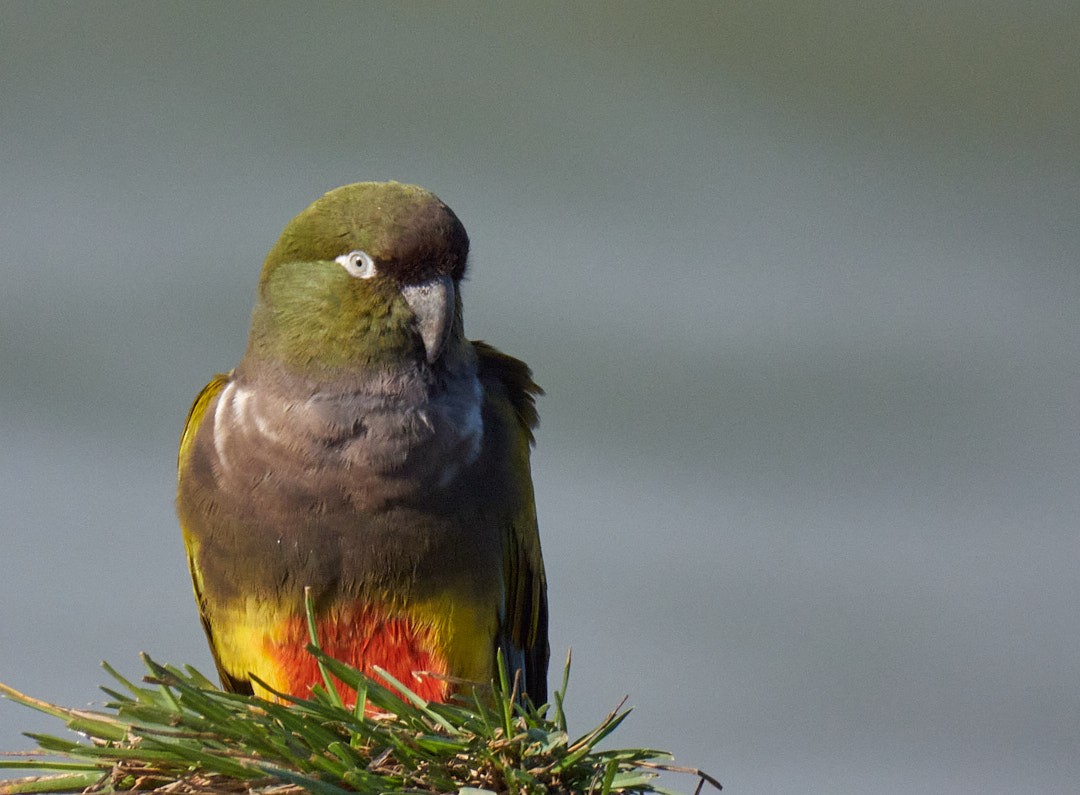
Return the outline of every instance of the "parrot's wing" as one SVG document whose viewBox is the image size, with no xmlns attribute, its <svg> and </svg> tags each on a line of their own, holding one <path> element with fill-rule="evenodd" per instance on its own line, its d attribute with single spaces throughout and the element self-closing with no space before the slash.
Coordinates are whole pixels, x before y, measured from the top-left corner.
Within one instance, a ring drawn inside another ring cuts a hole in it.
<svg viewBox="0 0 1080 795">
<path fill-rule="evenodd" d="M 178 470 L 182 472 L 186 460 L 190 455 L 197 431 L 209 406 L 231 378 L 232 373 L 224 374 L 219 373 L 201 390 L 189 410 L 181 436 L 178 457 Z"/>
<path fill-rule="evenodd" d="M 533 382 L 528 365 L 481 342 L 473 342 L 479 356 L 479 373 L 493 409 L 502 420 L 509 438 L 514 499 L 505 553 L 505 607 L 499 642 L 511 671 L 522 670 L 524 690 L 537 707 L 547 701 L 547 672 L 549 655 L 547 589 L 536 515 L 529 461 L 530 447 L 533 441 L 532 429 L 539 423 L 534 398 L 543 391 Z"/>
<path fill-rule="evenodd" d="M 216 374 L 201 391 L 191 407 L 181 435 L 178 458 L 178 470 L 182 478 L 194 447 L 195 437 L 208 409 L 233 376 L 229 374 Z M 189 528 L 184 527 L 181 519 L 182 528 L 189 567 L 192 577 L 193 587 L 202 625 L 206 634 L 223 687 L 228 691 L 249 694 L 253 692 L 250 681 L 232 676 L 222 667 L 209 620 L 205 609 L 202 591 L 200 585 L 202 578 L 195 561 L 192 543 L 189 536 Z"/>
</svg>

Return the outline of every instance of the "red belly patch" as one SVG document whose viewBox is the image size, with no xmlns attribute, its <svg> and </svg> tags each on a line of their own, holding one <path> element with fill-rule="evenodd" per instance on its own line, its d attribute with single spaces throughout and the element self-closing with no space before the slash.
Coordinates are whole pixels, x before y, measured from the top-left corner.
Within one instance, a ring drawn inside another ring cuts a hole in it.
<svg viewBox="0 0 1080 795">
<path fill-rule="evenodd" d="M 338 608 L 316 620 L 320 646 L 329 656 L 352 665 L 380 682 L 373 666 L 380 666 L 423 699 L 431 701 L 447 701 L 449 684 L 440 677 L 448 674 L 445 657 L 437 652 L 433 630 L 416 624 L 408 618 L 371 605 Z M 310 697 L 310 687 L 323 682 L 316 660 L 306 650 L 309 638 L 306 620 L 299 616 L 288 620 L 279 640 L 266 642 L 266 651 L 276 664 L 279 689 L 300 699 Z M 335 684 L 345 703 L 356 703 L 353 691 L 335 678 Z"/>
</svg>

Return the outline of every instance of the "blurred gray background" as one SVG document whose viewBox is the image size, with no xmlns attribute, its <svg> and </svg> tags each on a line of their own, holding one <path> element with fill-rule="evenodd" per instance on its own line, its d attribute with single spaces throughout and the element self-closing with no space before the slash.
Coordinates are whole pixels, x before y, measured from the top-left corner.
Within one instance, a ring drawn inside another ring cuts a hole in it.
<svg viewBox="0 0 1080 795">
<path fill-rule="evenodd" d="M 213 670 L 195 612 L 172 506 L 176 441 L 189 403 L 212 373 L 233 366 L 242 351 L 260 262 L 286 221 L 328 188 L 366 178 L 417 182 L 437 192 L 462 217 L 475 245 L 465 304 L 468 331 L 528 361 L 547 390 L 534 466 L 551 593 L 554 670 L 572 645 L 571 721 L 582 732 L 627 694 L 636 710 L 616 741 L 662 747 L 718 776 L 732 793 L 1074 792 L 1080 779 L 1080 218 L 1080 6 L 1075 3 L 762 3 L 4 3 L 0 8 L 0 682 L 75 706 L 101 699 L 102 658 L 138 676 L 138 652 Z M 0 702 L 0 748 L 29 748 L 19 731 L 56 728 L 49 719 Z"/>
</svg>

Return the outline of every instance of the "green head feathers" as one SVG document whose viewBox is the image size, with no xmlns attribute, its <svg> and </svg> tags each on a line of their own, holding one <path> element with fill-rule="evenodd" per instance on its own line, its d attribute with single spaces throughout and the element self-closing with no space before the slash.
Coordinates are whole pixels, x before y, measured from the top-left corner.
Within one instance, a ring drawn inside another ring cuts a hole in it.
<svg viewBox="0 0 1080 795">
<path fill-rule="evenodd" d="M 367 182 L 343 186 L 324 195 L 289 222 L 264 262 L 245 361 L 273 361 L 298 372 L 311 374 L 394 366 L 413 357 L 435 364 L 453 336 L 463 338 L 456 286 L 465 272 L 469 241 L 463 226 L 451 210 L 433 194 L 415 185 Z"/>
</svg>

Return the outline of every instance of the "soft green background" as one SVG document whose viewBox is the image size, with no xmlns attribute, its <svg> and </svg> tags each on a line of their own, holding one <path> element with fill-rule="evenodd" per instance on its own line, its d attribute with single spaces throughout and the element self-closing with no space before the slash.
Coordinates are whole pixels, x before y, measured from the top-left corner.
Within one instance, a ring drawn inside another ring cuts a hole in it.
<svg viewBox="0 0 1080 795">
<path fill-rule="evenodd" d="M 138 650 L 212 669 L 194 610 L 172 507 L 175 441 L 190 400 L 213 372 L 232 366 L 242 350 L 259 263 L 285 222 L 324 190 L 352 180 L 393 178 L 427 185 L 457 210 L 475 242 L 466 300 L 468 330 L 529 361 L 547 392 L 534 469 L 550 579 L 555 661 L 574 646 L 571 720 L 583 730 L 627 693 L 636 709 L 620 741 L 664 747 L 716 774 L 732 792 L 1075 792 L 1080 770 L 1080 4 L 1065 3 L 712 3 L 4 3 L 0 8 L 0 681 L 73 705 L 95 700 L 102 657 L 135 674 Z M 0 702 L 0 747 L 27 747 L 18 732 L 52 724 Z"/>
</svg>

